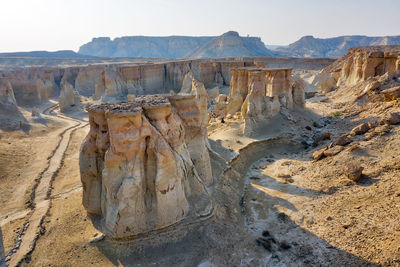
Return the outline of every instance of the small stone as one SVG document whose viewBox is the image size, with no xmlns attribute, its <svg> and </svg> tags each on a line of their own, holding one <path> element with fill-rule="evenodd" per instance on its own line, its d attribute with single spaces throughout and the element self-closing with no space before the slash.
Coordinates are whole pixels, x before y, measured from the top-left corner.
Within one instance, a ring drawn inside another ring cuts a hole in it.
<svg viewBox="0 0 400 267">
<path fill-rule="evenodd" d="M 337 145 L 344 146 L 350 143 L 351 143 L 351 139 L 347 137 L 347 135 L 345 134 L 343 135 L 341 135 L 336 142 Z"/>
<path fill-rule="evenodd" d="M 313 152 L 312 156 L 315 161 L 317 161 L 321 159 L 324 155 L 324 150 L 325 152 L 326 148 L 322 148 L 322 149 L 317 150 Z"/>
<path fill-rule="evenodd" d="M 346 222 L 348 223 L 345 223 L 341 226 L 345 229 L 347 229 L 353 225 L 353 223 L 351 222 Z"/>
<path fill-rule="evenodd" d="M 383 126 L 376 127 L 374 130 L 375 133 L 382 136 L 383 135 L 384 135 L 390 132 L 391 130 L 391 126 L 389 125 L 381 125 Z"/>
<path fill-rule="evenodd" d="M 391 113 L 387 113 L 382 119 L 380 123 L 381 125 L 385 124 L 394 125 L 400 123 L 400 112 L 393 112 Z"/>
<path fill-rule="evenodd" d="M 363 123 L 353 128 L 350 133 L 352 136 L 364 134 L 365 133 L 370 129 L 368 123 Z"/>
<path fill-rule="evenodd" d="M 262 236 L 266 237 L 270 236 L 270 234 L 268 230 L 264 230 L 262 233 Z"/>
<path fill-rule="evenodd" d="M 357 182 L 360 178 L 362 174 L 362 172 L 364 168 L 361 166 L 357 164 L 353 163 L 346 163 L 348 164 L 344 164 L 342 168 L 344 173 L 347 178 L 355 182 Z"/>
<path fill-rule="evenodd" d="M 330 133 L 325 132 L 323 133 L 319 133 L 314 135 L 313 138 L 314 144 L 313 142 L 314 147 L 318 145 L 319 143 L 320 142 L 324 140 L 330 139 L 331 136 Z"/>
<path fill-rule="evenodd" d="M 324 154 L 326 157 L 330 157 L 340 153 L 343 149 L 344 151 L 344 147 L 339 145 L 337 145 L 324 151 Z"/>
<path fill-rule="evenodd" d="M 291 245 L 288 244 L 287 241 L 283 240 L 284 241 L 281 241 L 279 245 L 280 247 L 281 248 L 286 250 L 291 248 Z"/>
<path fill-rule="evenodd" d="M 351 145 L 347 148 L 347 152 L 348 151 L 350 152 L 355 150 L 359 148 L 360 148 L 358 144 L 356 143 L 355 143 Z"/>
<path fill-rule="evenodd" d="M 105 235 L 103 234 L 100 235 L 91 240 L 90 243 L 95 243 L 101 241 L 105 238 Z"/>
</svg>

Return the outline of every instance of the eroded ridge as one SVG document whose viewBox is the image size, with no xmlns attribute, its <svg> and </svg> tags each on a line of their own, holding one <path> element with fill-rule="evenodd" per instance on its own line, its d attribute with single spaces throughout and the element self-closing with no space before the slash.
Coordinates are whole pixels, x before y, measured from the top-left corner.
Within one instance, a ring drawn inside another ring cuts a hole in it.
<svg viewBox="0 0 400 267">
<path fill-rule="evenodd" d="M 208 151 L 208 143 L 206 126 L 201 118 L 201 111 L 194 96 L 190 95 L 169 96 L 159 95 L 138 96 L 134 101 L 116 104 L 108 104 L 94 105 L 88 108 L 90 125 L 90 130 L 82 145 L 80 155 L 80 169 L 83 186 L 83 204 L 88 213 L 100 216 L 100 230 L 110 237 L 117 238 L 125 238 L 163 228 L 183 220 L 190 220 L 209 215 L 213 209 L 206 187 L 213 183 L 213 179 Z"/>
</svg>

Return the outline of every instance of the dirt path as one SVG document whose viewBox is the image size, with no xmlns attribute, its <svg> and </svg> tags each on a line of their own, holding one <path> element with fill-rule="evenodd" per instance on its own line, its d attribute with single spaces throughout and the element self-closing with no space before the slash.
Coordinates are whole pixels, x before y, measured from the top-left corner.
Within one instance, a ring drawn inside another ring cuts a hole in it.
<svg viewBox="0 0 400 267">
<path fill-rule="evenodd" d="M 33 189 L 31 196 L 31 202 L 32 210 L 29 217 L 25 223 L 23 228 L 15 241 L 13 249 L 6 255 L 6 261 L 9 266 L 17 266 L 31 253 L 35 246 L 36 241 L 43 230 L 42 227 L 43 220 L 51 207 L 51 201 L 49 197 L 50 196 L 52 181 L 57 174 L 61 166 L 72 135 L 75 130 L 86 125 L 81 121 L 61 115 L 57 115 L 60 119 L 68 120 L 71 126 L 65 129 L 60 135 L 60 139 L 57 146 L 48 160 L 48 166 L 42 173 Z M 43 114 L 51 114 L 59 105 L 53 105 L 43 110 Z"/>
</svg>

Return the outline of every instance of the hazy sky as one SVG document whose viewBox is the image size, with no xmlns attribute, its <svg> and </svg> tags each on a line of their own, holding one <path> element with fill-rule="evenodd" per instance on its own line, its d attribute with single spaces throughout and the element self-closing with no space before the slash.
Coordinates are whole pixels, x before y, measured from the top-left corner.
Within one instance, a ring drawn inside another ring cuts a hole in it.
<svg viewBox="0 0 400 267">
<path fill-rule="evenodd" d="M 343 35 L 368 35 L 373 36 L 400 35 L 400 0 L 206 0 L 50 0 L 0 0 L 0 52 L 40 50 L 58 50 L 69 49 L 77 51 L 79 46 L 89 41 L 94 37 L 107 36 L 113 38 L 121 36 L 144 35 L 157 36 L 180 35 L 219 35 L 230 30 L 238 31 L 240 35 L 260 36 L 265 44 L 288 44 L 307 34 L 322 38 Z"/>
</svg>

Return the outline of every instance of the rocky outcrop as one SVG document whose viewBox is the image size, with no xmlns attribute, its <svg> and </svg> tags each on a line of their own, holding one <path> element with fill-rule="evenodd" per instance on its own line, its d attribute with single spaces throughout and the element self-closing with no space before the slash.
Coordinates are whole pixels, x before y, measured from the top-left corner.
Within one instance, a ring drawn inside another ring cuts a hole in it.
<svg viewBox="0 0 400 267">
<path fill-rule="evenodd" d="M 227 113 L 229 114 L 233 114 L 240 110 L 243 103 L 248 93 L 248 78 L 249 70 L 245 68 L 235 68 L 237 69 L 232 69 L 232 76 L 230 86 L 229 96 L 229 100 L 227 109 Z"/>
<path fill-rule="evenodd" d="M 207 134 L 195 96 L 191 95 L 164 96 L 158 95 L 137 97 L 134 102 L 96 105 L 89 108 L 90 131 L 81 147 L 80 158 L 80 168 L 83 187 L 83 204 L 89 213 L 103 217 L 101 230 L 113 238 L 123 238 L 163 228 L 183 220 L 192 220 L 210 214 L 212 205 L 205 187 L 213 183 L 208 147 Z"/>
<path fill-rule="evenodd" d="M 59 102 L 60 110 L 63 112 L 71 108 L 72 107 L 81 105 L 80 104 L 80 96 L 79 94 L 69 82 L 65 80 L 63 80 L 60 85 L 61 89 L 59 98 Z"/>
<path fill-rule="evenodd" d="M 58 93 L 58 87 L 55 81 L 60 77 L 60 69 L 41 68 L 37 69 L 33 68 L 34 69 L 19 69 L 8 71 L 0 75 L 11 84 L 14 92 L 15 98 L 19 104 L 30 105 L 35 103 L 39 103 L 54 95 Z"/>
<path fill-rule="evenodd" d="M 0 77 L 9 81 L 13 89 L 16 101 L 21 105 L 33 106 L 46 100 L 50 97 L 59 96 L 61 80 L 65 80 L 82 96 L 105 102 L 125 101 L 128 95 L 138 95 L 175 92 L 179 92 L 183 88 L 187 88 L 187 93 L 191 92 L 192 79 L 202 82 L 207 89 L 225 86 L 229 86 L 232 79 L 231 69 L 255 66 L 266 66 L 270 67 L 285 66 L 292 66 L 298 68 L 319 68 L 327 65 L 331 61 L 310 59 L 294 59 L 259 57 L 251 58 L 233 58 L 211 59 L 182 60 L 160 63 L 144 63 L 104 64 L 69 67 L 35 67 L 0 71 Z M 247 92 L 242 98 L 241 103 L 246 98 Z M 74 61 L 68 65 L 79 64 Z M 235 109 L 240 111 L 240 106 Z"/>
<path fill-rule="evenodd" d="M 360 47 L 349 49 L 346 55 L 339 59 L 329 66 L 324 69 L 323 73 L 326 77 L 326 84 L 321 83 L 321 87 L 324 91 L 328 91 L 336 86 L 343 85 L 347 85 L 351 86 L 363 81 L 366 81 L 374 77 L 385 75 L 391 77 L 400 75 L 400 48 L 397 46 L 378 46 L 374 47 Z"/>
<path fill-rule="evenodd" d="M 255 130 L 256 126 L 268 120 L 278 113 L 282 108 L 291 109 L 295 107 L 304 107 L 305 89 L 305 85 L 301 80 L 292 78 L 292 69 L 274 69 L 251 67 L 243 68 L 232 69 L 232 77 L 227 108 L 227 113 L 233 115 L 239 110 L 245 122 L 244 134 L 251 135 Z"/>
<path fill-rule="evenodd" d="M 7 108 L 16 108 L 17 104 L 16 99 L 15 100 L 13 89 L 10 82 L 9 81 L 4 79 L 0 79 L 0 106 Z"/>
</svg>

